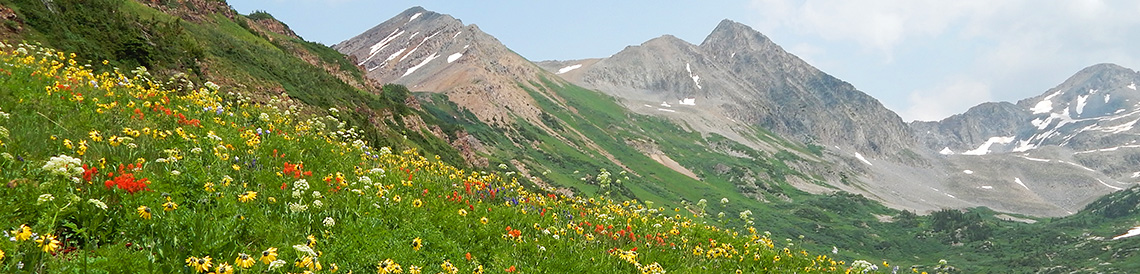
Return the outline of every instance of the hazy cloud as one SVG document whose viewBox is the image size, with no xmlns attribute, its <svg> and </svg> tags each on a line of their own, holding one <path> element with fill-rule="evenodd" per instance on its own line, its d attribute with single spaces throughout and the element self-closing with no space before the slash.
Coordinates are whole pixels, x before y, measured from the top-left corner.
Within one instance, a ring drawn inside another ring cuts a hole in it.
<svg viewBox="0 0 1140 274">
<path fill-rule="evenodd" d="M 922 90 L 911 92 L 908 97 L 909 106 L 898 113 L 907 120 L 936 121 L 957 113 L 983 102 L 992 100 L 989 86 L 983 83 L 969 80 L 959 80 L 939 85 L 931 90 Z"/>
</svg>

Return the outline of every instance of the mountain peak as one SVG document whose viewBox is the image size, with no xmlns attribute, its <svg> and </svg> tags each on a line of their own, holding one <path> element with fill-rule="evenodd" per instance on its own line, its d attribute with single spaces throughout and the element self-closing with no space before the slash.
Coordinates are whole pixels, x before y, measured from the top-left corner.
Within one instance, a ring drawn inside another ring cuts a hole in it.
<svg viewBox="0 0 1140 274">
<path fill-rule="evenodd" d="M 736 43 L 740 41 L 759 42 L 765 44 L 771 43 L 769 38 L 747 25 L 728 19 L 723 19 L 706 38 L 701 45 L 723 43 Z"/>
<path fill-rule="evenodd" d="M 1100 63 L 1085 68 L 1081 70 L 1077 73 L 1078 75 L 1087 74 L 1119 73 L 1136 73 L 1132 69 L 1126 68 L 1116 64 L 1112 63 Z"/>
</svg>

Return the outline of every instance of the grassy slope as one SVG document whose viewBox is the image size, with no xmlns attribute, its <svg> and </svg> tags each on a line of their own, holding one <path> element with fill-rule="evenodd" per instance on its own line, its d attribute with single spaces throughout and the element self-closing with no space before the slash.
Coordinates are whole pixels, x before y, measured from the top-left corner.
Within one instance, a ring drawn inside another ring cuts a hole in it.
<svg viewBox="0 0 1140 274">
<path fill-rule="evenodd" d="M 675 213 L 654 213 L 635 202 L 590 201 L 530 191 L 515 182 L 515 175 L 467 171 L 408 152 L 388 153 L 386 148 L 376 149 L 320 126 L 338 123 L 336 118 L 303 119 L 280 111 L 290 104 L 282 100 L 266 105 L 224 98 L 204 87 L 185 94 L 158 86 L 145 74 L 93 73 L 64 54 L 24 45 L 21 49 L 0 47 L 0 110 L 4 111 L 0 177 L 11 184 L 0 194 L 0 225 L 14 237 L 25 224 L 37 237 L 0 242 L 2 272 L 73 273 L 199 273 L 185 262 L 191 257 L 212 257 L 212 271 L 222 264 L 234 265 L 243 252 L 258 260 L 262 251 L 274 248 L 285 265 L 272 270 L 260 261 L 249 267 L 251 271 L 277 273 L 304 271 L 331 272 L 335 265 L 341 271 L 370 272 L 388 258 L 408 272 L 415 266 L 429 272 L 448 271 L 441 265 L 448 261 L 465 274 L 481 267 L 491 272 L 634 272 L 654 264 L 673 272 L 845 271 L 846 265 L 800 251 L 792 243 L 774 242 L 762 233 L 705 226 Z M 73 155 L 81 163 L 69 163 L 61 173 L 43 166 L 58 155 Z M 127 180 L 149 181 L 147 190 L 131 192 L 111 186 Z M 292 262 L 312 259 L 302 247 L 309 242 L 321 264 Z M 32 240 L 50 235 L 58 237 L 58 246 L 38 244 Z M 411 248 L 415 238 L 423 240 L 420 250 Z M 296 174 L 289 165 L 303 163 Z M 692 251 L 698 246 L 713 253 Z"/>
<path fill-rule="evenodd" d="M 545 82 L 546 90 L 532 90 L 537 99 L 551 93 L 579 112 L 575 115 L 549 99 L 540 103 L 554 119 L 550 123 L 579 130 L 637 172 L 624 175 L 595 151 L 579 149 L 584 141 L 571 137 L 571 147 L 533 127 L 523 127 L 514 141 L 440 100 L 425 105 L 431 115 L 419 114 L 431 124 L 439 124 L 449 133 L 464 128 L 489 145 L 493 166 L 515 158 L 530 165 L 532 174 L 592 196 L 605 192 L 594 183 L 578 180 L 605 167 L 625 182 L 614 190 L 618 195 L 656 202 L 655 207 L 679 208 L 683 198 L 693 210 L 699 211 L 692 201 L 708 199 L 710 217 L 697 220 L 743 228 L 735 213 L 748 209 L 778 238 L 805 235 L 803 246 L 822 253 L 837 245 L 843 258 L 875 256 L 907 264 L 929 264 L 944 257 L 966 270 L 1003 272 L 1060 264 L 1079 269 L 1084 266 L 1105 269 L 1136 264 L 1124 253 L 1128 246 L 1097 251 L 1086 246 L 1104 247 L 1121 244 L 1088 240 L 1084 233 L 1110 237 L 1132 224 L 1127 217 L 1103 218 L 1084 211 L 1076 216 L 1033 225 L 1018 225 L 985 217 L 980 222 L 992 227 L 991 237 L 954 247 L 947 238 L 951 232 L 932 230 L 935 217 L 919 216 L 913 226 L 877 222 L 872 214 L 896 216 L 900 214 L 859 197 L 845 195 L 815 196 L 803 194 L 779 180 L 785 175 L 811 177 L 788 168 L 786 161 L 803 161 L 788 153 L 772 154 L 748 150 L 719 136 L 701 136 L 657 118 L 627 114 L 607 96 L 572 86 Z M 226 88 L 266 101 L 268 90 L 278 89 L 305 103 L 297 104 L 303 112 L 322 115 L 328 107 L 339 107 L 346 124 L 362 128 L 361 138 L 374 144 L 398 147 L 419 147 L 428 155 L 441 155 L 449 163 L 459 163 L 454 151 L 429 134 L 404 131 L 400 119 L 389 120 L 378 128 L 368 122 L 369 115 L 384 112 L 410 114 L 418 113 L 401 105 L 407 89 L 387 85 L 383 90 L 363 91 L 355 89 L 320 69 L 294 57 L 292 50 L 302 49 L 348 72 L 360 82 L 362 73 L 335 51 L 317 44 L 275 34 L 255 34 L 240 15 L 234 20 L 215 14 L 203 22 L 185 22 L 131 1 L 53 1 L 61 9 L 58 15 L 45 10 L 42 1 L 1 1 L 6 6 L 15 8 L 29 26 L 24 38 L 82 53 L 81 59 L 94 60 L 93 66 L 102 70 L 148 64 L 158 73 L 186 72 L 192 79 L 209 79 L 223 83 Z M 663 167 L 625 145 L 624 140 L 654 140 L 664 152 L 699 174 L 703 181 L 696 181 Z M 745 189 L 759 193 L 774 203 L 760 203 L 739 195 L 739 178 L 746 174 L 766 174 L 776 180 L 762 182 L 761 189 Z M 750 154 L 754 160 L 741 159 L 706 150 L 709 143 L 719 143 Z M 806 153 L 812 152 L 811 147 L 799 147 L 759 129 L 756 138 Z M 512 144 L 537 140 L 540 149 L 521 149 Z M 732 167 L 726 175 L 713 172 L 717 162 Z M 725 196 L 733 201 L 723 207 L 716 201 Z M 1089 257 L 1115 261 L 1113 265 L 1098 266 L 1100 260 Z M 711 216 L 722 211 L 728 216 L 723 221 Z M 206 69 L 191 61 L 197 58 L 205 61 Z M 793 203 L 780 202 L 783 195 L 793 199 Z M 105 59 L 112 60 L 106 67 L 97 61 Z M 1075 263 L 1056 263 L 1059 257 Z M 993 214 L 979 208 L 984 217 Z M 551 170 L 545 174 L 535 166 Z"/>
</svg>

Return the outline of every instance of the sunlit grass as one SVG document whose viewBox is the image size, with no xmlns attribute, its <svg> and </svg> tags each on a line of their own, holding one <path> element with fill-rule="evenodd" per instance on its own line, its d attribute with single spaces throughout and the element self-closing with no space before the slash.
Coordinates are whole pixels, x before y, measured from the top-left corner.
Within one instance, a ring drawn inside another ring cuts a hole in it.
<svg viewBox="0 0 1140 274">
<path fill-rule="evenodd" d="M 3 45 L 0 49 L 0 178 L 7 185 L 0 189 L 0 223 L 8 240 L 0 242 L 0 272 L 90 273 L 299 273 L 303 272 L 456 273 L 508 272 L 529 273 L 621 273 L 846 272 L 853 265 L 799 249 L 799 241 L 771 235 L 761 227 L 733 230 L 707 225 L 689 218 L 685 211 L 648 206 L 637 201 L 612 201 L 604 198 L 570 197 L 524 188 L 515 174 L 459 169 L 413 151 L 371 147 L 354 128 L 346 128 L 335 108 L 323 116 L 299 117 L 288 96 L 257 103 L 208 82 L 183 93 L 164 87 L 145 70 L 94 72 L 71 55 L 32 45 Z"/>
</svg>

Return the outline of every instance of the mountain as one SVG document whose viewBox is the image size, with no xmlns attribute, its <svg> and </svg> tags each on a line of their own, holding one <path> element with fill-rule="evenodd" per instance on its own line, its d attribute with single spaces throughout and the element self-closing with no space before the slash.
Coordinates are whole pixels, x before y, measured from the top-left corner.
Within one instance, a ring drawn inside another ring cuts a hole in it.
<svg viewBox="0 0 1140 274">
<path fill-rule="evenodd" d="M 494 37 L 483 32 L 475 25 L 466 25 L 451 16 L 426 10 L 421 7 L 413 7 L 359 35 L 332 46 L 352 59 L 366 70 L 367 77 L 386 83 L 394 83 L 407 86 L 410 90 L 443 93 L 452 101 L 469 110 L 482 121 L 494 125 L 514 124 L 514 114 L 528 121 L 537 122 L 540 112 L 531 96 L 519 85 L 530 86 L 539 82 L 539 76 L 543 71 L 522 57 L 508 49 Z"/>
<path fill-rule="evenodd" d="M 1057 86 L 1037 96 L 1021 100 L 1016 103 L 984 103 L 965 112 L 936 122 L 912 122 L 911 127 L 926 148 L 940 151 L 944 158 L 959 162 L 996 160 L 1001 161 L 1038 162 L 1019 165 L 1026 168 L 1038 165 L 1067 166 L 1078 169 L 1061 176 L 1036 176 L 1043 180 L 1052 181 L 1050 187 L 1064 189 L 1063 193 L 1048 195 L 1051 200 L 1078 200 L 1074 205 L 1084 204 L 1101 195 L 1135 185 L 1140 172 L 1135 166 L 1140 162 L 1140 145 L 1135 125 L 1140 119 L 1140 94 L 1136 90 L 1136 82 L 1140 81 L 1140 73 L 1114 64 L 1097 64 L 1081 70 Z"/>
<path fill-rule="evenodd" d="M 624 104 L 632 110 L 648 114 L 664 111 L 682 113 L 668 116 L 677 118 L 706 131 L 734 137 L 744 143 L 753 133 L 750 127 L 760 127 L 800 142 L 823 144 L 842 147 L 870 156 L 888 156 L 895 159 L 904 158 L 900 153 L 917 144 L 905 122 L 878 101 L 847 83 L 823 72 L 784 50 L 762 34 L 745 25 L 724 19 L 700 45 L 693 45 L 675 37 L 666 35 L 626 49 L 607 58 L 580 61 L 542 62 L 538 63 L 575 84 L 603 91 L 622 99 Z"/>
</svg>

